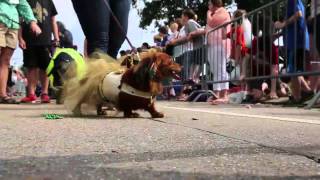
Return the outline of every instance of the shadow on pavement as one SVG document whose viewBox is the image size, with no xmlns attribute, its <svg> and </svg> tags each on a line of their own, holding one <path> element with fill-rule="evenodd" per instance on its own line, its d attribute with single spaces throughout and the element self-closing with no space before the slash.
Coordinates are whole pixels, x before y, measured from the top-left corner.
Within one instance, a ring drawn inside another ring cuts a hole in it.
<svg viewBox="0 0 320 180">
<path fill-rule="evenodd" d="M 126 167 L 125 168 L 111 167 L 112 163 L 131 163 L 135 162 L 146 163 L 153 161 L 170 160 L 176 160 L 189 158 L 206 157 L 214 156 L 218 157 L 227 154 L 234 155 L 239 154 L 243 155 L 244 154 L 251 155 L 263 153 L 291 155 L 273 149 L 254 147 L 230 147 L 226 148 L 202 150 L 188 151 L 189 150 L 181 151 L 155 152 L 135 153 L 123 154 L 114 150 L 112 153 L 89 155 L 61 156 L 43 157 L 24 157 L 17 159 L 0 160 L 0 179 L 86 179 L 318 179 L 320 176 L 261 176 L 249 174 L 243 174 L 239 173 L 235 174 L 230 171 L 230 175 L 219 175 L 214 172 L 210 173 L 189 172 L 169 171 L 159 171 L 151 167 L 142 168 Z M 225 174 L 229 174 L 226 170 Z"/>
</svg>

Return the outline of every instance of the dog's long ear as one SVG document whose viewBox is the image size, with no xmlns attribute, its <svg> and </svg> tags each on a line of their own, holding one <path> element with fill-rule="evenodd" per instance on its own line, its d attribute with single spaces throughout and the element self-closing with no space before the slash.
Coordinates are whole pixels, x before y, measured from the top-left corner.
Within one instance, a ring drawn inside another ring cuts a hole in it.
<svg viewBox="0 0 320 180">
<path fill-rule="evenodd" d="M 152 64 L 156 59 L 156 55 L 155 53 L 151 53 L 147 52 L 148 53 L 141 53 L 140 55 L 141 61 L 135 66 L 134 67 L 134 73 L 135 73 L 141 70 L 141 69 L 150 68 L 151 68 Z"/>
</svg>

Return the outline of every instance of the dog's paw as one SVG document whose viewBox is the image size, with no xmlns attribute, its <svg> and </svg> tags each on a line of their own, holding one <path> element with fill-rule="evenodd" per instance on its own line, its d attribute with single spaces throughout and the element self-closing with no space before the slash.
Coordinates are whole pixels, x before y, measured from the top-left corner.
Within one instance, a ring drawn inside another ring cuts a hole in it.
<svg viewBox="0 0 320 180">
<path fill-rule="evenodd" d="M 97 110 L 97 115 L 100 116 L 106 116 L 107 115 L 107 111 L 105 110 Z"/>
<path fill-rule="evenodd" d="M 152 114 L 152 118 L 164 118 L 164 114 L 159 112 L 156 112 Z"/>
<path fill-rule="evenodd" d="M 134 112 L 135 113 L 125 114 L 124 117 L 127 118 L 138 118 L 141 116 L 139 114 Z"/>
<path fill-rule="evenodd" d="M 81 111 L 75 110 L 72 111 L 72 112 L 74 116 L 78 117 L 82 116 L 82 115 Z"/>
</svg>

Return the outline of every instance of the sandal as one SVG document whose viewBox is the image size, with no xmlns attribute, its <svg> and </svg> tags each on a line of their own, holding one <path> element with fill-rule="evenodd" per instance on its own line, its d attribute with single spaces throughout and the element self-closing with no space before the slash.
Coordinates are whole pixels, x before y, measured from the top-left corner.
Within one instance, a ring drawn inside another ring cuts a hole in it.
<svg viewBox="0 0 320 180">
<path fill-rule="evenodd" d="M 273 100 L 278 99 L 280 98 L 276 95 L 269 95 L 268 97 L 267 95 L 267 100 Z"/>
<path fill-rule="evenodd" d="M 20 103 L 15 100 L 15 99 L 8 96 L 4 96 L 6 97 L 0 97 L 0 104 L 18 104 Z"/>
</svg>

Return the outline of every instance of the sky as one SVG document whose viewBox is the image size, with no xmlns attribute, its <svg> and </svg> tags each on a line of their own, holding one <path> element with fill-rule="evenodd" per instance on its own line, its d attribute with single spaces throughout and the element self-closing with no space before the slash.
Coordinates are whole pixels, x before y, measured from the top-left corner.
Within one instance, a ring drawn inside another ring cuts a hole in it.
<svg viewBox="0 0 320 180">
<path fill-rule="evenodd" d="M 80 25 L 77 17 L 73 9 L 72 5 L 71 0 L 53 0 L 54 3 L 58 12 L 57 20 L 58 20 L 64 23 L 67 29 L 69 29 L 73 34 L 74 44 L 78 46 L 79 51 L 82 52 L 83 48 L 84 36 Z M 153 36 L 156 32 L 152 28 L 148 28 L 148 30 L 144 30 L 139 28 L 139 24 L 140 18 L 137 13 L 137 10 L 132 8 L 129 15 L 128 37 L 132 42 L 134 46 L 139 47 L 143 42 L 147 42 L 152 45 L 153 40 Z M 23 62 L 22 63 L 23 58 L 21 49 L 18 48 L 15 52 L 13 56 L 11 64 L 15 66 L 21 66 Z M 129 43 L 125 42 L 121 49 L 130 49 L 128 44 Z M 138 4 L 139 8 L 143 4 Z"/>
</svg>

